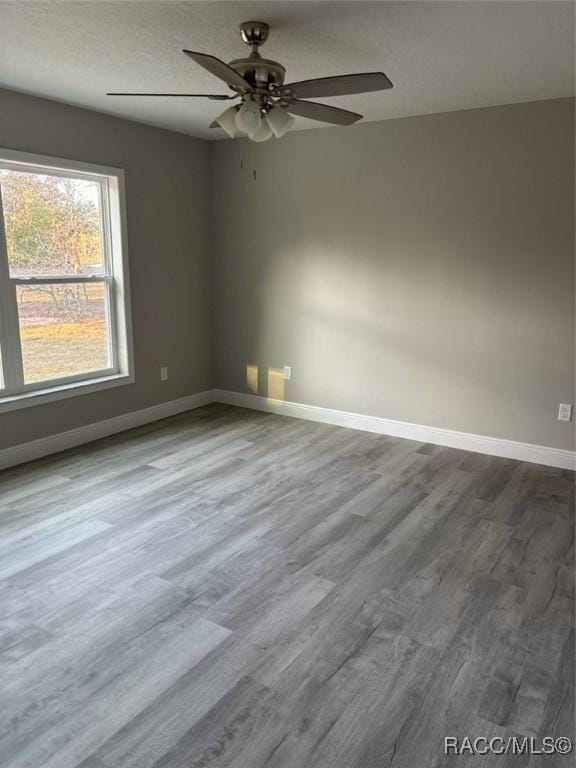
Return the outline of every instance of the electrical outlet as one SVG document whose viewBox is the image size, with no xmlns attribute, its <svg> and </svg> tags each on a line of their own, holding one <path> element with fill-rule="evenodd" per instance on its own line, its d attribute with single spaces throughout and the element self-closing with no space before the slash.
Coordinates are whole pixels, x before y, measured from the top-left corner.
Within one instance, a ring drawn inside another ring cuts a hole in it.
<svg viewBox="0 0 576 768">
<path fill-rule="evenodd" d="M 292 369 L 291 366 L 284 366 L 283 371 L 283 376 L 284 380 L 291 380 L 292 373 Z"/>
<path fill-rule="evenodd" d="M 167 381 L 168 379 L 168 367 L 163 365 L 160 369 L 160 380 L 163 381 Z"/>
<path fill-rule="evenodd" d="M 572 404 L 566 403 L 560 403 L 559 406 L 558 417 L 558 421 L 570 422 L 572 419 L 572 408 L 573 408 Z"/>
</svg>

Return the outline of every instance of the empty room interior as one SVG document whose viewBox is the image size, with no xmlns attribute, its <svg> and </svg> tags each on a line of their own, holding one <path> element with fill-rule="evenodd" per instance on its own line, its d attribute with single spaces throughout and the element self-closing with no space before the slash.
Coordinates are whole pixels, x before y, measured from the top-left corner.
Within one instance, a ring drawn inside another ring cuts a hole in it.
<svg viewBox="0 0 576 768">
<path fill-rule="evenodd" d="M 574 766 L 575 228 L 575 3 L 570 1 L 350 1 L 0 0 L 0 768 L 566 768 Z"/>
</svg>

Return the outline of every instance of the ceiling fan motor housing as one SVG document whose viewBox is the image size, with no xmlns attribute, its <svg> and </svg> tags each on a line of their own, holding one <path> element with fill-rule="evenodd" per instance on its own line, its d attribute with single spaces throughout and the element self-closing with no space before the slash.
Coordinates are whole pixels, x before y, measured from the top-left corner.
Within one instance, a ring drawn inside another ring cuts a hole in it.
<svg viewBox="0 0 576 768">
<path fill-rule="evenodd" d="M 280 86 L 284 83 L 285 73 L 285 68 L 279 63 L 275 61 L 262 58 L 258 53 L 252 55 L 248 58 L 232 60 L 228 64 L 257 90 L 262 88 L 262 91 L 267 93 Z"/>
</svg>

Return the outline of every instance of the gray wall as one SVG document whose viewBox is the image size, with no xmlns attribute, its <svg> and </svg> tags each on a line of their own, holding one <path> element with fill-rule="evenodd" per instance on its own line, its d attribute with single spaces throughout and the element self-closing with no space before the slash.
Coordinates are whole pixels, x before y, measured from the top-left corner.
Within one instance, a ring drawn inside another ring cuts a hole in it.
<svg viewBox="0 0 576 768">
<path fill-rule="evenodd" d="M 210 149 L 206 142 L 97 113 L 7 91 L 0 91 L 0 147 L 32 152 L 120 167 L 126 171 L 128 231 L 136 379 L 135 384 L 0 415 L 0 449 L 207 389 L 211 384 L 210 317 L 209 283 L 210 278 L 208 218 L 210 161 Z M 169 381 L 160 383 L 159 366 L 169 365 Z"/>
<path fill-rule="evenodd" d="M 258 366 L 258 394 L 278 393 L 279 378 L 268 370 L 287 364 L 293 366 L 293 380 L 286 383 L 284 396 L 288 400 L 563 448 L 573 448 L 573 424 L 557 423 L 557 403 L 574 401 L 574 101 L 566 99 L 371 123 L 348 129 L 335 128 L 293 133 L 281 141 L 257 145 L 244 140 L 214 145 L 213 218 L 215 297 L 214 314 L 216 387 L 251 392 L 246 366 Z"/>
<path fill-rule="evenodd" d="M 245 140 L 214 144 L 25 95 L 0 90 L 0 146 L 122 167 L 126 173 L 136 384 L 0 415 L 0 449 L 216 386 L 239 391 L 252 391 L 254 366 L 258 368 L 258 392 L 312 404 L 564 448 L 573 448 L 573 425 L 556 422 L 557 403 L 574 401 L 574 101 L 559 100 L 373 123 L 352 128 L 296 132 L 281 141 L 255 145 Z M 293 380 L 284 386 L 274 368 L 293 365 Z M 169 365 L 169 382 L 159 382 L 159 366 Z M 212 376 L 211 347 L 217 351 Z"/>
</svg>

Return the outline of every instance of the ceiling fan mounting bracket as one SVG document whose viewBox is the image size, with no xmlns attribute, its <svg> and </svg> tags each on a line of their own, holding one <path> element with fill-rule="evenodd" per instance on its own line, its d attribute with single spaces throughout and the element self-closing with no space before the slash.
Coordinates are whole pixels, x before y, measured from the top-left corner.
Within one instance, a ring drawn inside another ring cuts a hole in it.
<svg viewBox="0 0 576 768">
<path fill-rule="evenodd" d="M 239 26 L 242 39 L 245 43 L 253 48 L 254 52 L 258 47 L 266 42 L 268 38 L 270 29 L 267 23 L 259 21 L 248 21 L 240 24 Z"/>
</svg>

